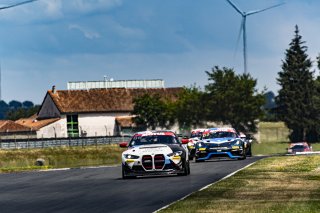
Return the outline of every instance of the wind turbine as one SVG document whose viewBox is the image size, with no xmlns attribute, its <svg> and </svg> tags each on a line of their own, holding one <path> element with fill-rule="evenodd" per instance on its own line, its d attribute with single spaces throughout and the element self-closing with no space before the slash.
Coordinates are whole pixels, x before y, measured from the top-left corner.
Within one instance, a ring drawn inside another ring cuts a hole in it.
<svg viewBox="0 0 320 213">
<path fill-rule="evenodd" d="M 262 12 L 270 9 L 273 8 L 283 5 L 284 3 L 277 4 L 266 8 L 264 9 L 257 10 L 246 12 L 242 11 L 230 0 L 226 0 L 242 17 L 240 32 L 239 37 L 241 34 L 241 30 L 243 34 L 242 36 L 243 38 L 243 49 L 244 67 L 244 73 L 247 73 L 247 54 L 246 29 L 246 20 L 247 16 Z"/>
<path fill-rule="evenodd" d="M 7 6 L 0 7 L 0 10 L 6 9 L 14 7 L 25 4 L 30 3 L 35 1 L 39 1 L 37 0 L 27 0 L 29 1 L 25 1 L 14 4 Z"/>
<path fill-rule="evenodd" d="M 29 0 L 25 1 L 17 3 L 11 5 L 5 6 L 0 7 L 0 10 L 8 9 L 11 8 L 25 4 L 32 3 L 30 2 L 39 1 L 37 0 Z M 1 71 L 2 73 L 1 66 L 1 61 L 0 64 L 0 102 L 2 99 L 2 92 L 1 77 Z"/>
</svg>

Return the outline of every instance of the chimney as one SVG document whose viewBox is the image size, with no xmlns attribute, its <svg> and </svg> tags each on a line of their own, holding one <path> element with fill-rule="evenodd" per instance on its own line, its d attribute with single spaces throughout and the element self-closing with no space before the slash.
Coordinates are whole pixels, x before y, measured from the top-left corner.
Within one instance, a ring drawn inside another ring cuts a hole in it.
<svg viewBox="0 0 320 213">
<path fill-rule="evenodd" d="M 52 87 L 52 93 L 54 93 L 55 95 L 56 89 L 54 84 Z"/>
</svg>

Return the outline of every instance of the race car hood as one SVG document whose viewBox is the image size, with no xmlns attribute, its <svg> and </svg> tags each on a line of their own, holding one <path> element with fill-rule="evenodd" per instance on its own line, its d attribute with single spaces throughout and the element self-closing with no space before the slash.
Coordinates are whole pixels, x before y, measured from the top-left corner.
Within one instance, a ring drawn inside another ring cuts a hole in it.
<svg viewBox="0 0 320 213">
<path fill-rule="evenodd" d="M 153 145 L 144 145 L 133 147 L 125 151 L 124 154 L 131 154 L 138 155 L 140 154 L 147 155 L 151 154 L 150 155 L 159 153 L 160 154 L 169 154 L 174 152 L 181 151 L 185 152 L 185 149 L 181 146 L 178 144 L 168 144 L 170 145 L 162 144 L 155 144 Z"/>
<path fill-rule="evenodd" d="M 153 145 L 143 145 L 135 147 L 133 147 L 124 152 L 124 153 L 129 154 L 145 154 L 143 155 L 151 154 L 155 154 L 159 153 L 168 154 L 173 152 L 171 148 L 169 146 L 162 144 L 155 144 Z"/>
<path fill-rule="evenodd" d="M 215 138 L 207 139 L 203 140 L 203 142 L 216 143 L 221 143 L 230 142 L 234 140 L 235 140 L 235 138 L 229 137 L 225 138 Z"/>
</svg>

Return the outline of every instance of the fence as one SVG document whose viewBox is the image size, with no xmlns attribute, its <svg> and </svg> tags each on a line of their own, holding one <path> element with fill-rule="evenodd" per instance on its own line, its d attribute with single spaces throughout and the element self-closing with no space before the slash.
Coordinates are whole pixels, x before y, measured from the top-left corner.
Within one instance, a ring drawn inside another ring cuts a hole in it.
<svg viewBox="0 0 320 213">
<path fill-rule="evenodd" d="M 128 141 L 132 137 L 128 136 L 116 137 L 111 136 L 109 137 L 104 137 L 70 138 L 58 138 L 27 140 L 13 140 L 1 141 L 0 144 L 0 149 L 24 149 L 43 148 L 69 146 L 69 147 L 76 146 L 94 146 L 112 144 L 117 144 L 121 142 Z"/>
</svg>

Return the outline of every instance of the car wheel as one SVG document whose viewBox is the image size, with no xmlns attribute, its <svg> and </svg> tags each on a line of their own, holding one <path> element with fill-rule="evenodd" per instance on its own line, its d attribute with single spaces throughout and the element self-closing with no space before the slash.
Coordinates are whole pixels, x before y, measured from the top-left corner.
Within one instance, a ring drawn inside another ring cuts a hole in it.
<svg viewBox="0 0 320 213">
<path fill-rule="evenodd" d="M 242 157 L 238 158 L 238 160 L 242 160 L 246 159 L 246 151 L 244 146 L 243 149 Z"/>
<path fill-rule="evenodd" d="M 188 175 L 190 171 L 189 172 L 190 168 L 189 170 L 189 164 L 188 166 L 189 162 L 189 160 L 187 163 L 186 159 L 183 164 L 183 172 L 178 174 L 180 176 L 187 176 Z"/>
<path fill-rule="evenodd" d="M 137 177 L 134 176 L 128 176 L 126 170 L 125 166 L 123 164 L 122 167 L 122 179 L 133 179 Z"/>
<path fill-rule="evenodd" d="M 248 158 L 249 157 L 252 157 L 252 153 L 251 144 L 247 153 Z"/>
<path fill-rule="evenodd" d="M 127 179 L 128 177 L 126 175 L 125 169 L 123 164 L 122 166 L 122 179 Z"/>
</svg>

